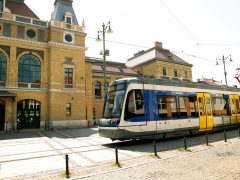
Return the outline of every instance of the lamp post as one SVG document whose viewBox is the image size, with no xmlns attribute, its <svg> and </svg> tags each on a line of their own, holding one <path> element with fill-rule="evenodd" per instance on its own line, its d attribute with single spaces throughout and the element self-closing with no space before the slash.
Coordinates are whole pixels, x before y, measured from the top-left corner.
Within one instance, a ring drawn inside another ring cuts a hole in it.
<svg viewBox="0 0 240 180">
<path fill-rule="evenodd" d="M 233 61 L 231 57 L 231 55 L 230 55 L 226 57 L 225 58 L 223 54 L 222 59 L 218 59 L 217 57 L 216 61 L 216 65 L 219 65 L 218 61 L 221 61 L 223 64 L 224 68 L 224 72 L 226 87 L 228 85 L 227 80 L 227 74 L 225 62 L 228 60 L 229 57 L 229 62 L 232 62 Z"/>
<path fill-rule="evenodd" d="M 98 35 L 96 41 L 99 41 L 97 42 L 102 41 L 103 41 L 103 51 L 99 54 L 103 55 L 103 66 L 104 82 L 104 99 L 105 97 L 107 92 L 106 81 L 106 56 L 110 55 L 109 54 L 109 50 L 106 50 L 105 47 L 105 33 L 109 33 L 109 34 L 113 32 L 111 29 L 110 22 L 110 21 L 105 25 L 103 22 L 102 26 L 102 30 L 98 31 Z M 101 40 L 100 36 L 100 32 L 102 35 L 102 40 Z"/>
</svg>

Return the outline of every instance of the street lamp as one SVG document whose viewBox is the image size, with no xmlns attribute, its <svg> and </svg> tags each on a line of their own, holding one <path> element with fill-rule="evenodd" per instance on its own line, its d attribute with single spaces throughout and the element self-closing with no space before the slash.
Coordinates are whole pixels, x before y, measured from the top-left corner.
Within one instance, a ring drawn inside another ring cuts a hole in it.
<svg viewBox="0 0 240 180">
<path fill-rule="evenodd" d="M 105 97 L 107 92 L 106 81 L 106 56 L 109 56 L 109 50 L 106 50 L 105 47 L 105 33 L 113 33 L 112 29 L 111 31 L 110 21 L 105 25 L 103 22 L 102 26 L 102 30 L 100 31 L 98 31 L 98 35 L 96 41 L 98 42 L 103 41 L 103 52 L 102 50 L 100 54 L 103 55 L 103 65 L 104 81 L 104 99 Z M 100 32 L 102 35 L 102 41 L 100 37 L 100 36 Z"/>
<path fill-rule="evenodd" d="M 226 57 L 225 58 L 223 54 L 222 59 L 218 59 L 217 57 L 216 61 L 216 65 L 219 65 L 218 61 L 221 61 L 223 63 L 224 67 L 224 74 L 225 78 L 226 86 L 228 85 L 227 82 L 227 75 L 225 63 L 228 59 L 228 57 L 229 59 L 230 57 L 229 62 L 232 62 L 233 61 L 231 57 L 231 55 L 230 55 Z"/>
</svg>

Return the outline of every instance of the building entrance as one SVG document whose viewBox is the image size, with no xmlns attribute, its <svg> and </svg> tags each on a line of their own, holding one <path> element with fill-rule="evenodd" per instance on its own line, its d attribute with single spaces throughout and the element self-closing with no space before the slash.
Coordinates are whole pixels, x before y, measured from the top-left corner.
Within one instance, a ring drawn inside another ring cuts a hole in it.
<svg viewBox="0 0 240 180">
<path fill-rule="evenodd" d="M 40 128 L 40 102 L 36 100 L 30 99 L 26 99 L 24 100 L 18 101 L 17 106 L 17 118 L 19 126 L 19 129 L 27 129 Z"/>
<path fill-rule="evenodd" d="M 0 100 L 0 131 L 4 130 L 5 120 L 5 103 L 4 102 Z"/>
</svg>

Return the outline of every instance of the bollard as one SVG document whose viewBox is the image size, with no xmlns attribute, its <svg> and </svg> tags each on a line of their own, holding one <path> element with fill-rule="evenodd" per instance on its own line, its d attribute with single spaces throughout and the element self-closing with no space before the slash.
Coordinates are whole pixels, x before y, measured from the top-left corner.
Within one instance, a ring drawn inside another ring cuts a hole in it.
<svg viewBox="0 0 240 180">
<path fill-rule="evenodd" d="M 65 155 L 66 163 L 66 178 L 70 178 L 69 167 L 69 163 L 68 165 L 69 160 L 68 162 L 69 158 L 68 155 Z"/>
<path fill-rule="evenodd" d="M 157 142 L 153 141 L 154 149 L 154 154 L 157 158 L 158 157 L 157 152 L 156 143 Z"/>
<path fill-rule="evenodd" d="M 224 137 L 226 143 L 227 141 L 226 132 L 225 125 L 224 127 Z"/>
<path fill-rule="evenodd" d="M 115 147 L 115 154 L 116 160 L 116 164 L 120 167 L 119 161 L 118 158 L 118 149 L 119 148 Z"/>
<path fill-rule="evenodd" d="M 19 119 L 17 122 L 17 133 L 19 133 Z"/>
<path fill-rule="evenodd" d="M 187 150 L 187 149 L 186 136 L 185 138 L 184 136 L 184 149 Z"/>
<path fill-rule="evenodd" d="M 238 118 L 237 117 L 238 129 L 238 133 L 240 139 L 240 123 Z"/>
<path fill-rule="evenodd" d="M 208 140 L 208 133 L 206 131 L 206 145 L 208 146 L 209 145 Z"/>
<path fill-rule="evenodd" d="M 240 139 L 240 123 L 238 126 L 238 131 L 239 137 Z"/>
</svg>

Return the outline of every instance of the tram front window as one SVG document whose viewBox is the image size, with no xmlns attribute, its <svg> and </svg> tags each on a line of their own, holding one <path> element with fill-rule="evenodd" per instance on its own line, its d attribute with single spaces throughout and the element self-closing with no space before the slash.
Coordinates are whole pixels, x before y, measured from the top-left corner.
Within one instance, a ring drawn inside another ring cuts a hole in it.
<svg viewBox="0 0 240 180">
<path fill-rule="evenodd" d="M 103 117 L 104 118 L 108 119 L 113 118 L 120 118 L 121 114 L 122 108 L 125 92 L 125 90 L 121 90 L 119 91 L 113 91 L 108 93 L 107 98 L 105 103 L 105 107 Z"/>
</svg>

